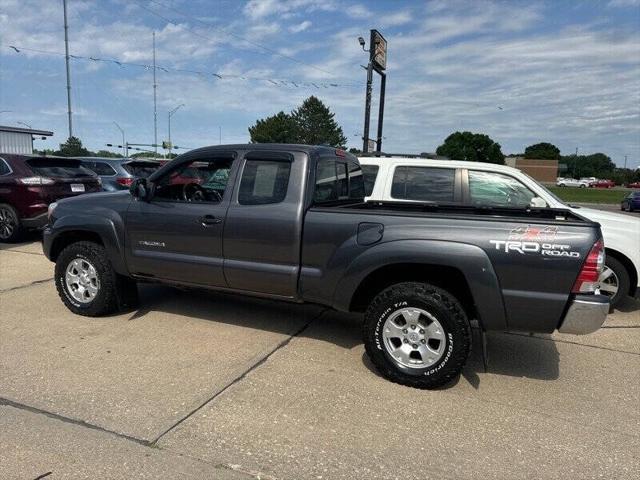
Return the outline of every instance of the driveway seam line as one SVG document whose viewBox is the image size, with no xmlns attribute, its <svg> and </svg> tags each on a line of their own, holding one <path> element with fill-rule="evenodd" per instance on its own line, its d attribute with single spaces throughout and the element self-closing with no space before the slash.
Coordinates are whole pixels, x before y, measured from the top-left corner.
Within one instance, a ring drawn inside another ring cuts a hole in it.
<svg viewBox="0 0 640 480">
<path fill-rule="evenodd" d="M 534 335 L 506 332 L 509 335 L 518 336 L 522 337 L 535 339 L 543 341 L 552 341 L 550 342 L 569 344 L 578 346 L 604 350 L 611 351 L 619 353 L 628 354 L 636 356 L 640 356 L 640 353 L 623 350 L 619 350 L 611 348 L 581 343 L 565 340 L 550 338 L 539 337 Z"/>
<path fill-rule="evenodd" d="M 10 250 L 6 249 L 4 250 L 0 250 L 0 251 L 10 253 L 15 253 L 28 254 L 33 255 L 44 256 L 44 254 L 42 253 L 31 252 L 19 250 Z"/>
<path fill-rule="evenodd" d="M 145 440 L 98 426 L 85 421 L 68 417 L 35 407 L 1 397 L 0 398 L 0 406 L 7 406 L 45 416 L 65 423 L 83 427 L 104 433 L 111 434 L 123 439 L 135 442 L 144 446 L 150 447 L 152 443 L 148 440 Z"/>
<path fill-rule="evenodd" d="M 164 431 L 149 444 L 154 447 L 160 439 L 169 433 L 208 404 L 227 391 L 227 390 L 241 381 L 249 374 L 265 363 L 274 353 L 285 347 L 296 337 L 306 330 L 313 322 L 321 317 L 328 309 L 324 308 L 321 312 L 306 323 L 299 329 L 281 342 L 258 361 L 222 388 L 215 393 L 201 404 L 180 419 Z"/>
<path fill-rule="evenodd" d="M 21 289 L 30 287 L 49 282 L 54 280 L 53 276 L 51 278 L 39 280 L 34 281 L 28 284 L 9 288 L 0 290 L 0 293 L 5 293 Z"/>
</svg>

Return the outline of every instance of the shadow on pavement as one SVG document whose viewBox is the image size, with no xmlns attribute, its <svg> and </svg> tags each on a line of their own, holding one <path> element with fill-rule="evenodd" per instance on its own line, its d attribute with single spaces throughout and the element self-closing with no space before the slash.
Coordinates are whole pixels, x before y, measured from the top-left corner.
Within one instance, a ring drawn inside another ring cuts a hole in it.
<svg viewBox="0 0 640 480">
<path fill-rule="evenodd" d="M 303 317 L 301 324 L 317 319 L 311 326 L 303 331 L 299 336 L 330 343 L 349 350 L 362 344 L 361 335 L 361 316 L 344 314 L 311 305 L 300 305 L 222 293 L 196 290 L 180 290 L 169 287 L 149 285 L 140 285 L 140 308 L 130 316 L 129 321 L 134 321 L 153 311 L 157 311 L 250 328 L 262 329 L 282 334 L 292 334 L 291 319 Z M 488 338 L 489 366 L 488 374 L 547 380 L 556 380 L 559 376 L 559 355 L 555 342 L 527 336 L 504 333 L 489 333 Z M 484 371 L 479 331 L 473 329 L 473 349 L 462 375 L 474 388 L 478 388 Z M 380 375 L 364 353 L 362 359 L 364 365 L 375 374 Z M 450 388 L 456 384 L 456 380 L 443 388 Z M 265 317 L 272 320 L 265 321 Z"/>
<path fill-rule="evenodd" d="M 622 300 L 617 306 L 615 310 L 623 312 L 628 313 L 640 310 L 640 299 L 628 297 Z"/>
<path fill-rule="evenodd" d="M 0 242 L 0 251 L 12 248 L 23 247 L 29 246 L 35 242 L 42 243 L 42 233 L 39 231 L 27 231 L 24 235 L 19 242 L 14 242 L 10 243 Z"/>
</svg>

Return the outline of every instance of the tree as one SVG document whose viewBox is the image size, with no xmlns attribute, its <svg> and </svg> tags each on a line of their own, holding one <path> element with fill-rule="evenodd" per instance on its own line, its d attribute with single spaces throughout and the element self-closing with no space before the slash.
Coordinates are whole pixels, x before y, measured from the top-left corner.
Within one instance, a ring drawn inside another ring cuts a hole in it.
<svg viewBox="0 0 640 480">
<path fill-rule="evenodd" d="M 67 139 L 66 143 L 60 144 L 60 150 L 54 153 L 57 155 L 70 157 L 83 156 L 92 156 L 91 152 L 85 148 L 84 148 L 80 139 L 74 136 L 72 136 Z"/>
<path fill-rule="evenodd" d="M 92 157 L 93 156 L 107 158 L 123 158 L 123 155 L 119 153 L 115 153 L 110 151 L 104 150 L 100 150 L 94 153 L 91 152 Z"/>
<path fill-rule="evenodd" d="M 329 145 L 335 147 L 344 147 L 347 142 L 342 129 L 337 123 L 334 118 L 335 116 L 323 102 L 314 96 L 309 96 L 299 108 L 293 111 L 291 115 L 297 127 L 298 143 L 314 145 Z"/>
<path fill-rule="evenodd" d="M 548 143 L 543 142 L 537 144 L 531 145 L 525 148 L 524 157 L 530 159 L 539 159 L 560 160 L 560 151 L 555 145 Z"/>
<path fill-rule="evenodd" d="M 504 156 L 501 150 L 501 146 L 486 135 L 473 133 L 468 131 L 462 132 L 458 131 L 448 136 L 445 140 L 443 144 L 438 147 L 436 151 L 437 155 L 444 156 L 452 159 L 493 163 L 500 164 L 504 164 Z"/>
<path fill-rule="evenodd" d="M 571 155 L 561 157 L 560 163 L 566 164 L 567 172 L 575 178 L 590 177 L 602 178 L 610 175 L 614 172 L 616 167 L 612 159 L 603 153 L 597 153 L 589 155 Z"/>
<path fill-rule="evenodd" d="M 281 111 L 279 113 L 261 120 L 257 120 L 255 125 L 249 128 L 250 137 L 252 143 L 299 143 L 297 139 L 297 131 L 295 122 L 291 116 Z"/>
<path fill-rule="evenodd" d="M 281 112 L 273 116 L 257 120 L 255 125 L 249 128 L 251 143 L 298 143 L 316 145 L 328 145 L 336 147 L 344 147 L 347 141 L 342 129 L 334 119 L 335 114 L 330 111 L 317 97 L 311 96 L 304 101 L 302 105 L 289 114 Z"/>
</svg>

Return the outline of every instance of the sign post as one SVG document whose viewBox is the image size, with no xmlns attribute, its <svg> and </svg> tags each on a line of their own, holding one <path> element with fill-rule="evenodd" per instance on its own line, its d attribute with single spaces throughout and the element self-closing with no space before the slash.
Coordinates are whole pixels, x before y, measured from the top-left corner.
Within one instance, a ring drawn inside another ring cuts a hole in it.
<svg viewBox="0 0 640 480">
<path fill-rule="evenodd" d="M 369 62 L 367 68 L 367 79 L 365 103 L 365 112 L 363 142 L 363 152 L 369 152 L 369 137 L 373 72 L 374 71 L 381 76 L 380 96 L 376 145 L 376 151 L 380 152 L 382 147 L 382 140 L 384 109 L 386 82 L 387 48 L 387 41 L 377 30 L 371 29 L 370 35 Z"/>
</svg>

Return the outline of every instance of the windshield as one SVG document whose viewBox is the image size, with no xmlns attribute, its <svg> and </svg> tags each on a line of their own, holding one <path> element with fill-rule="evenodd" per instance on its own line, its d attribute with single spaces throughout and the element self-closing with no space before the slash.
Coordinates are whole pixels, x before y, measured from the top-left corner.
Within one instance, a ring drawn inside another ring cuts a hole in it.
<svg viewBox="0 0 640 480">
<path fill-rule="evenodd" d="M 89 177 L 93 177 L 96 175 L 81 164 L 81 160 L 57 158 L 34 158 L 27 161 L 26 163 L 35 174 L 47 177 L 62 178 Z"/>
<path fill-rule="evenodd" d="M 569 206 L 566 202 L 562 200 L 556 195 L 552 192 L 549 189 L 527 174 L 523 172 L 520 172 L 529 179 L 529 181 L 530 181 L 535 184 L 542 189 L 550 196 L 555 200 L 561 204 L 567 206 Z"/>
</svg>

